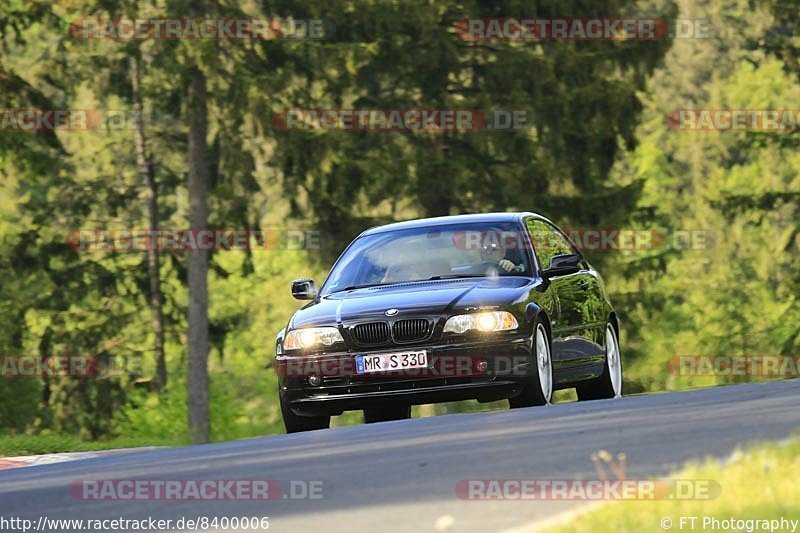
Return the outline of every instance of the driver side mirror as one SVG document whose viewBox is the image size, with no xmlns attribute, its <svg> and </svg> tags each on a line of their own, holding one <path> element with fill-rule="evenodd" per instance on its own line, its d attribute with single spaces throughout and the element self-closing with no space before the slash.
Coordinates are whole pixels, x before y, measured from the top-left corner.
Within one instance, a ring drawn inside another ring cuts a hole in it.
<svg viewBox="0 0 800 533">
<path fill-rule="evenodd" d="M 301 279 L 297 280 L 294 280 L 291 287 L 292 295 L 295 299 L 302 300 L 313 300 L 317 295 L 317 289 L 313 279 Z"/>
<path fill-rule="evenodd" d="M 542 272 L 542 275 L 547 278 L 555 276 L 567 275 L 579 272 L 582 258 L 580 254 L 564 254 L 552 257 L 549 267 Z"/>
</svg>

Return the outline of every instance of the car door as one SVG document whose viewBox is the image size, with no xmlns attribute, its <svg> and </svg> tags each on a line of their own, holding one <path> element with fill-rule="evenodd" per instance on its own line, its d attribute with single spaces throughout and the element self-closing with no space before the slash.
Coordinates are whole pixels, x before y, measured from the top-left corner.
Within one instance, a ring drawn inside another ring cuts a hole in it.
<svg viewBox="0 0 800 533">
<path fill-rule="evenodd" d="M 563 370 L 576 369 L 596 363 L 598 359 L 602 360 L 602 344 L 598 342 L 598 329 L 599 315 L 602 311 L 602 293 L 597 273 L 582 259 L 580 271 L 574 273 L 551 277 L 550 282 L 556 304 L 554 316 L 550 317 L 553 331 L 552 336 L 554 366 L 559 367 Z M 525 221 L 541 271 L 545 270 L 554 256 L 579 253 L 565 235 L 557 228 L 545 220 L 531 217 Z"/>
</svg>

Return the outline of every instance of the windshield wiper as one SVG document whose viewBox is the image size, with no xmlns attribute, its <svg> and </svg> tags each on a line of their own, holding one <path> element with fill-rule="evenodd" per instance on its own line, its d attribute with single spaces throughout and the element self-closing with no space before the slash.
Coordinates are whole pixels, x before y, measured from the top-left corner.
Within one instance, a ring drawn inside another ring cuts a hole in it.
<svg viewBox="0 0 800 533">
<path fill-rule="evenodd" d="M 448 275 L 441 275 L 433 276 L 427 279 L 428 281 L 433 280 L 453 279 L 466 278 L 482 278 L 487 276 L 480 274 L 450 274 Z"/>
<path fill-rule="evenodd" d="M 354 290 L 373 287 L 394 285 L 408 283 L 417 283 L 425 281 L 466 278 L 483 278 L 487 276 L 479 274 L 450 274 L 448 275 L 438 275 L 425 279 L 401 281 L 386 283 L 377 283 L 358 285 L 353 285 L 332 291 L 331 291 L 326 294 L 332 294 Z"/>
<path fill-rule="evenodd" d="M 371 283 L 373 284 L 354 285 L 348 286 L 344 288 L 329 292 L 328 294 L 332 294 L 336 293 L 349 291 L 359 289 L 380 286 L 391 285 L 395 283 Z"/>
</svg>

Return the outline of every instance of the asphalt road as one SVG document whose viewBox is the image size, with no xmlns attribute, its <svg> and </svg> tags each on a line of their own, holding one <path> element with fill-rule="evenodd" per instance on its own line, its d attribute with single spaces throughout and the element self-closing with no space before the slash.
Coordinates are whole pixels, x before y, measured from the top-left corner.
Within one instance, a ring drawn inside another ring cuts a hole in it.
<svg viewBox="0 0 800 533">
<path fill-rule="evenodd" d="M 170 518 L 269 516 L 269 531 L 436 531 L 436 520 L 452 521 L 452 531 L 502 531 L 551 516 L 577 504 L 562 502 L 467 501 L 457 498 L 454 485 L 463 479 L 535 479 L 597 478 L 590 454 L 601 449 L 626 453 L 628 477 L 665 475 L 685 461 L 710 455 L 723 458 L 739 445 L 757 441 L 783 439 L 800 427 L 800 379 L 581 403 L 573 403 L 518 410 L 442 416 L 289 435 L 272 436 L 225 443 L 143 452 L 117 457 L 91 459 L 0 472 L 0 516 L 26 518 L 37 522 L 39 518 Z M 69 484 L 82 479 L 173 479 L 279 479 L 285 489 L 289 480 L 324 481 L 323 499 L 252 501 L 84 501 L 70 496 Z"/>
</svg>

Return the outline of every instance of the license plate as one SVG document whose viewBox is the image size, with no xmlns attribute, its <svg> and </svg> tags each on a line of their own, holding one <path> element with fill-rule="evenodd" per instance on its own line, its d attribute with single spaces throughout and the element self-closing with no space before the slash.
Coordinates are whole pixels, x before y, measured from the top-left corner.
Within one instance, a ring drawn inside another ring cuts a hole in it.
<svg viewBox="0 0 800 533">
<path fill-rule="evenodd" d="M 428 367 L 427 352 L 424 350 L 418 351 L 364 355 L 360 355 L 356 356 L 356 373 L 361 374 L 376 372 L 387 372 L 399 370 L 426 368 Z"/>
</svg>

